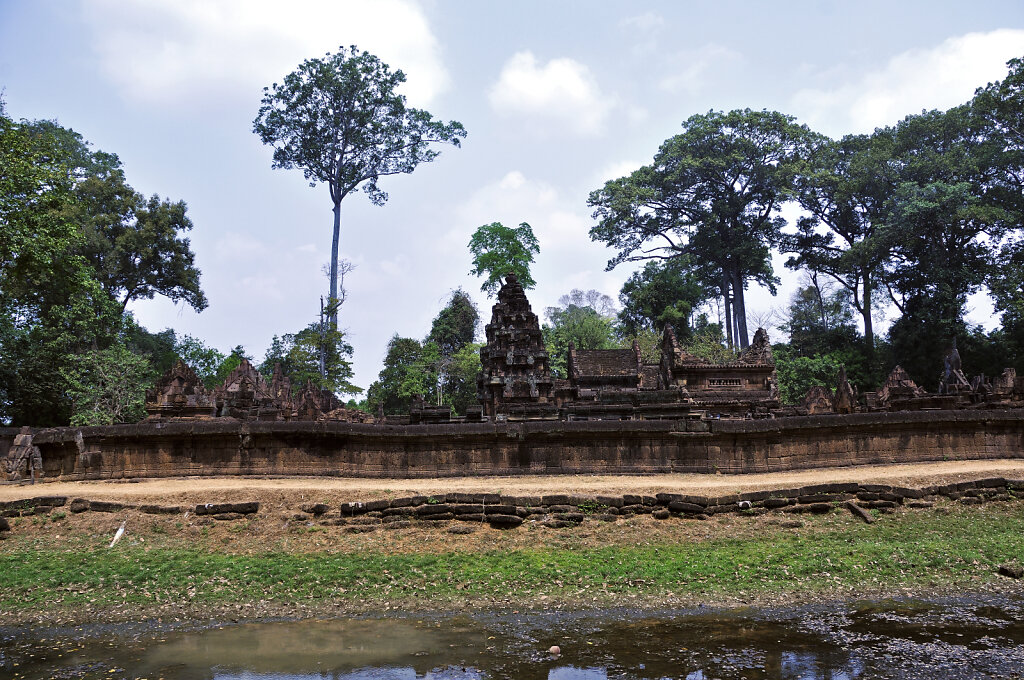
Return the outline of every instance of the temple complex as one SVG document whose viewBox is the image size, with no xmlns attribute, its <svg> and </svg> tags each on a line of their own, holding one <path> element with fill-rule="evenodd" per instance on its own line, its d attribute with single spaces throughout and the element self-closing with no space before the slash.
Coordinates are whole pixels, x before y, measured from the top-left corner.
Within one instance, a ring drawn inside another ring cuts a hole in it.
<svg viewBox="0 0 1024 680">
<path fill-rule="evenodd" d="M 413 399 L 408 416 L 373 416 L 358 409 L 346 409 L 337 396 L 309 381 L 297 391 L 278 364 L 270 382 L 245 358 L 214 390 L 207 390 L 196 374 L 180 359 L 146 394 L 147 421 L 230 419 L 241 421 L 324 421 L 411 425 L 516 421 L 681 420 L 752 419 L 864 412 L 906 411 L 1024 407 L 1024 383 L 1011 368 L 991 380 L 982 375 L 967 380 L 955 342 L 946 356 L 938 393 L 930 394 L 918 386 L 902 367 L 896 366 L 878 391 L 859 394 L 842 367 L 832 386 L 814 385 L 799 405 L 781 406 L 773 356 L 767 332 L 759 327 L 749 347 L 727 362 L 715 362 L 692 354 L 683 347 L 671 326 L 664 327 L 657 364 L 646 362 L 636 341 L 629 348 L 593 350 L 568 346 L 565 377 L 554 378 L 539 322 L 519 281 L 510 273 L 500 288 L 490 322 L 485 326 L 486 344 L 480 350 L 481 370 L 477 379 L 478 405 L 469 405 L 465 417 L 453 416 L 450 406 L 430 405 L 421 396 Z"/>
</svg>

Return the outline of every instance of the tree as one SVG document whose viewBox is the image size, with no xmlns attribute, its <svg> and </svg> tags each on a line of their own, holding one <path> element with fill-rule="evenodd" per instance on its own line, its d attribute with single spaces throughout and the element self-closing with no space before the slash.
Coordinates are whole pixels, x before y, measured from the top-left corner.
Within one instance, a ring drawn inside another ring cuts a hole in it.
<svg viewBox="0 0 1024 680">
<path fill-rule="evenodd" d="M 994 268 L 996 250 L 1008 232 L 1018 228 L 1015 211 L 1005 209 L 1001 188 L 989 181 L 986 137 L 979 135 L 967 105 L 944 112 L 933 111 L 907 117 L 894 128 L 894 161 L 898 166 L 898 183 L 889 201 L 885 241 L 891 255 L 885 274 L 890 296 L 902 315 L 889 330 L 889 338 L 898 362 L 927 387 L 937 373 L 947 344 L 967 331 L 963 318 L 968 296 L 988 280 Z"/>
<path fill-rule="evenodd" d="M 160 293 L 190 302 L 200 310 L 205 304 L 187 240 L 178 238 L 178 231 L 188 227 L 184 204 L 167 204 L 154 197 L 148 204 L 126 184 L 117 156 L 92 150 L 79 134 L 48 121 L 11 121 L 0 102 L 0 357 L 0 420 L 40 426 L 68 424 L 73 414 L 82 412 L 82 393 L 106 394 L 105 384 L 83 382 L 102 378 L 124 350 L 141 359 L 157 355 L 164 362 L 170 337 L 158 337 L 139 328 L 125 311 L 127 301 Z M 122 368 L 128 372 L 132 360 L 126 357 Z M 132 385 L 137 394 L 148 385 Z"/>
<path fill-rule="evenodd" d="M 842 364 L 834 355 L 828 354 L 821 356 L 795 356 L 787 345 L 775 345 L 773 348 L 780 399 L 783 404 L 798 404 L 803 400 L 810 388 L 819 385 L 831 388 L 835 383 Z"/>
<path fill-rule="evenodd" d="M 172 202 L 154 195 L 147 199 L 127 184 L 121 163 L 115 154 L 93 151 L 79 133 L 61 127 L 50 121 L 36 121 L 28 125 L 31 133 L 50 138 L 65 160 L 76 200 L 69 208 L 68 219 L 77 224 L 83 237 L 78 252 L 86 258 L 101 286 L 124 310 L 133 299 L 152 299 L 157 293 L 175 301 L 184 301 L 199 312 L 206 308 L 207 300 L 200 286 L 200 272 L 195 266 L 189 240 L 184 235 L 193 228 L 184 201 Z"/>
<path fill-rule="evenodd" d="M 380 406 L 386 416 L 408 413 L 409 403 L 414 395 L 432 396 L 436 386 L 436 373 L 432 368 L 437 359 L 437 344 L 429 343 L 425 346 L 415 339 L 401 337 L 396 334 L 389 341 L 383 367 L 378 376 L 378 380 L 373 382 L 367 391 L 367 401 L 372 413 Z"/>
<path fill-rule="evenodd" d="M 66 424 L 72 415 L 67 382 L 60 370 L 74 354 L 110 341 L 109 331 L 117 326 L 118 312 L 97 282 L 87 262 L 79 253 L 83 235 L 70 217 L 75 207 L 74 181 L 61 148 L 52 136 L 37 134 L 27 122 L 17 123 L 8 117 L 0 101 L 0 357 L 0 420 L 16 425 L 27 424 L 45 426 Z"/>
<path fill-rule="evenodd" d="M 469 272 L 476 276 L 487 276 L 481 288 L 490 297 L 496 294 L 502 283 L 503 277 L 510 273 L 515 274 L 520 284 L 527 290 L 535 287 L 536 283 L 530 274 L 530 266 L 534 261 L 534 256 L 540 253 L 539 244 L 533 233 L 531 226 L 525 222 L 514 228 L 505 227 L 499 221 L 480 226 L 470 239 L 469 248 L 473 256 L 473 269 Z"/>
<path fill-rule="evenodd" d="M 443 403 L 449 404 L 456 413 L 464 415 L 468 406 L 477 402 L 476 381 L 481 370 L 480 351 L 482 343 L 470 343 L 460 349 L 452 358 L 447 368 Z"/>
<path fill-rule="evenodd" d="M 448 302 L 433 320 L 430 333 L 427 337 L 427 341 L 437 343 L 442 354 L 452 356 L 475 339 L 480 318 L 479 312 L 475 304 L 465 291 L 460 288 L 453 291 Z"/>
<path fill-rule="evenodd" d="M 432 322 L 431 330 L 423 345 L 434 344 L 437 348 L 438 361 L 435 369 L 437 376 L 437 401 L 439 405 L 450 401 L 448 397 L 452 392 L 466 389 L 465 377 L 452 370 L 458 354 L 475 339 L 479 320 L 479 313 L 475 304 L 462 289 L 454 290 L 449 301 Z M 472 389 L 475 394 L 475 374 L 472 381 Z"/>
<path fill-rule="evenodd" d="M 814 273 L 805 277 L 804 284 L 793 293 L 786 320 L 781 325 L 782 330 L 788 333 L 790 349 L 797 356 L 815 356 L 850 347 L 859 340 L 857 331 L 853 324 L 853 318 L 849 301 L 850 293 L 844 288 L 836 289 L 825 284 Z"/>
<path fill-rule="evenodd" d="M 634 337 L 644 330 L 660 333 L 665 325 L 671 325 L 680 340 L 686 340 L 692 332 L 692 319 L 694 311 L 714 295 L 713 289 L 701 281 L 698 271 L 691 265 L 688 257 L 679 257 L 668 260 L 646 263 L 642 269 L 634 272 L 623 285 L 618 298 L 623 309 L 618 314 L 618 321 L 622 334 L 628 337 Z"/>
<path fill-rule="evenodd" d="M 748 344 L 744 290 L 751 281 L 767 286 L 774 294 L 776 282 L 769 257 L 785 220 L 776 214 L 791 192 L 791 178 L 796 164 L 816 138 L 804 125 L 797 125 L 792 117 L 776 112 L 746 110 L 695 115 L 683 123 L 683 132 L 663 142 L 651 166 L 646 166 L 625 177 L 607 182 L 603 188 L 591 193 L 588 202 L 598 223 L 590 231 L 590 237 L 619 251 L 608 265 L 609 269 L 625 261 L 671 258 L 686 255 L 713 268 L 725 309 L 727 338 L 744 349 Z"/>
<path fill-rule="evenodd" d="M 343 395 L 363 393 L 361 389 L 350 382 L 354 374 L 351 365 L 352 347 L 345 338 L 345 334 L 326 325 L 315 322 L 297 332 L 273 337 L 272 342 L 259 369 L 268 378 L 272 376 L 276 364 L 280 364 L 284 375 L 290 379 L 294 392 L 310 381 L 318 387 Z M 321 370 L 321 357 L 323 361 L 323 370 Z"/>
<path fill-rule="evenodd" d="M 552 373 L 557 377 L 567 377 L 567 354 L 570 343 L 577 349 L 614 349 L 617 345 L 614 331 L 613 316 L 600 314 L 593 306 L 579 305 L 570 302 L 564 307 L 548 307 L 545 312 L 549 322 L 542 327 L 545 344 L 549 353 Z M 571 295 L 560 298 L 566 301 L 573 299 Z"/>
<path fill-rule="evenodd" d="M 252 128 L 263 142 L 274 147 L 272 167 L 288 169 L 299 167 L 312 187 L 321 182 L 328 184 L 334 215 L 331 260 L 329 317 L 333 328 L 337 330 L 338 262 L 342 202 L 350 194 L 361 187 L 374 205 L 384 205 L 388 196 L 378 185 L 381 177 L 413 171 L 419 164 L 433 161 L 440 154 L 430 146 L 435 143 L 446 143 L 458 146 L 467 133 L 460 123 L 435 121 L 430 113 L 406 106 L 406 98 L 395 90 L 406 78 L 401 70 L 393 71 L 375 56 L 353 46 L 322 58 L 306 60 L 281 83 L 265 88 L 261 106 Z"/>
<path fill-rule="evenodd" d="M 895 167 L 891 160 L 894 142 L 891 131 L 882 128 L 872 135 L 850 135 L 839 141 L 823 140 L 815 146 L 809 158 L 801 166 L 795 177 L 798 202 L 810 215 L 799 220 L 797 233 L 785 239 L 785 250 L 796 255 L 787 261 L 787 266 L 829 276 L 849 293 L 849 299 L 862 317 L 866 350 L 870 356 L 874 351 L 873 309 L 877 305 L 874 292 L 889 254 L 879 236 L 887 217 L 887 202 L 895 187 Z"/>
<path fill-rule="evenodd" d="M 91 349 L 81 354 L 73 355 L 69 365 L 61 369 L 68 385 L 68 391 L 72 404 L 71 425 L 80 426 L 107 425 L 119 423 L 135 423 L 145 417 L 145 390 L 158 376 L 147 359 L 129 350 L 124 344 L 116 343 L 105 349 Z"/>
</svg>

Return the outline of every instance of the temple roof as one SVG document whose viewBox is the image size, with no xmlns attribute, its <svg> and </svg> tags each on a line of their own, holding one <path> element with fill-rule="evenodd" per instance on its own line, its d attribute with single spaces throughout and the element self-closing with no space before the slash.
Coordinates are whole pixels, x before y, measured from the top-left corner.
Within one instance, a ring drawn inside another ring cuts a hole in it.
<svg viewBox="0 0 1024 680">
<path fill-rule="evenodd" d="M 636 354 L 633 349 L 607 349 L 605 350 L 575 350 L 573 366 L 575 376 L 638 376 L 639 368 Z"/>
</svg>

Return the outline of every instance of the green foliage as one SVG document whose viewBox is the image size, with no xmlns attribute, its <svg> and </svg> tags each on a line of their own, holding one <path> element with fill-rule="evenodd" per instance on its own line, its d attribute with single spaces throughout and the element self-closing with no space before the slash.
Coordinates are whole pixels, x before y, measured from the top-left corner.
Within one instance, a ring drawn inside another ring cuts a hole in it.
<svg viewBox="0 0 1024 680">
<path fill-rule="evenodd" d="M 367 390 L 367 401 L 373 413 L 381 406 L 385 415 L 392 415 L 408 413 L 409 403 L 413 396 L 418 395 L 431 396 L 436 389 L 437 381 L 434 367 L 439 355 L 436 344 L 428 342 L 426 347 L 416 339 L 399 337 L 396 333 L 389 341 L 383 367 L 379 374 L 378 380 L 373 382 Z"/>
<path fill-rule="evenodd" d="M 124 308 L 134 299 L 152 299 L 157 293 L 175 301 L 184 301 L 200 312 L 208 305 L 199 283 L 200 272 L 195 266 L 189 240 L 183 236 L 193 227 L 184 202 L 171 202 L 154 195 L 147 199 L 127 184 L 121 164 L 116 155 L 91 150 L 80 134 L 49 121 L 36 121 L 29 126 L 34 134 L 51 138 L 60 149 L 74 183 L 75 201 L 68 206 L 68 218 L 78 225 L 83 238 L 77 251 L 86 258 L 97 280 L 106 292 Z"/>
<path fill-rule="evenodd" d="M 818 138 L 791 117 L 775 112 L 745 110 L 695 115 L 683 122 L 683 132 L 665 141 L 654 158 L 654 162 L 591 193 L 588 202 L 598 223 L 590 231 L 591 238 L 619 251 L 609 263 L 609 269 L 622 262 L 686 256 L 701 266 L 700 281 L 717 286 L 726 303 L 728 337 L 732 340 L 734 327 L 740 347 L 748 346 L 744 292 L 750 281 L 767 286 L 774 294 L 776 282 L 772 269 L 770 247 L 778 242 L 785 220 L 777 215 L 782 203 L 790 196 L 794 167 Z M 734 313 L 730 299 L 736 300 Z"/>
<path fill-rule="evenodd" d="M 71 424 L 84 426 L 139 422 L 145 415 L 145 390 L 157 377 L 149 361 L 144 357 L 134 353 L 122 344 L 116 343 L 103 350 L 93 349 L 70 357 L 69 364 L 60 370 L 67 383 L 67 390 L 72 403 Z"/>
<path fill-rule="evenodd" d="M 310 185 L 327 183 L 334 208 L 334 220 L 330 280 L 331 322 L 337 328 L 338 272 L 338 250 L 341 202 L 360 187 L 375 205 L 383 205 L 388 197 L 378 184 L 381 177 L 413 171 L 419 164 L 433 161 L 440 153 L 431 147 L 436 143 L 447 143 L 458 147 L 467 133 L 461 123 L 435 121 L 428 111 L 407 107 L 405 97 L 396 91 L 406 78 L 401 70 L 393 71 L 375 56 L 353 46 L 317 59 L 307 59 L 281 83 L 265 88 L 261 107 L 253 124 L 253 130 L 264 143 L 274 147 L 273 168 L 301 168 Z"/>
<path fill-rule="evenodd" d="M 534 256 L 540 253 L 539 244 L 532 231 L 530 225 L 525 222 L 514 228 L 506 227 L 499 222 L 494 222 L 479 227 L 470 239 L 469 248 L 473 256 L 473 269 L 469 272 L 474 275 L 486 277 L 481 288 L 490 297 L 496 294 L 502 283 L 503 277 L 510 273 L 515 274 L 523 288 L 528 290 L 537 285 L 530 273 L 530 266 L 534 261 Z"/>
<path fill-rule="evenodd" d="M 351 365 L 353 347 L 346 341 L 344 332 L 332 328 L 328 325 L 314 322 L 297 333 L 274 337 L 259 370 L 267 377 L 272 376 L 275 364 L 280 363 L 283 373 L 291 380 L 293 391 L 297 391 L 310 380 L 318 387 L 341 395 L 362 393 L 362 389 L 352 384 L 353 371 Z M 323 349 L 324 370 L 321 374 L 321 349 Z"/>
<path fill-rule="evenodd" d="M 789 235 L 783 241 L 783 249 L 795 255 L 786 262 L 788 267 L 827 275 L 847 291 L 849 300 L 862 316 L 867 352 L 872 353 L 874 345 L 873 312 L 877 302 L 874 293 L 881 280 L 882 269 L 889 256 L 889 251 L 880 235 L 887 220 L 887 202 L 894 190 L 896 168 L 892 162 L 893 138 L 885 129 L 870 135 L 849 135 L 838 141 L 819 139 L 805 162 L 801 164 L 795 178 L 798 202 L 808 215 L 798 220 L 798 233 Z"/>
<path fill-rule="evenodd" d="M 119 160 L 112 154 L 91 151 L 79 134 L 47 121 L 14 123 L 0 108 L 0 357 L 0 421 L 41 426 L 67 424 L 74 414 L 78 422 L 135 417 L 134 399 L 124 395 L 141 393 L 150 381 L 129 387 L 112 378 L 114 356 L 124 359 L 121 380 L 144 379 L 140 361 L 164 365 L 172 336 L 148 334 L 123 312 L 129 300 L 162 294 L 201 309 L 205 304 L 187 240 L 179 236 L 190 227 L 183 204 L 166 203 L 155 197 L 146 202 L 126 184 Z"/>
<path fill-rule="evenodd" d="M 660 333 L 665 325 L 671 325 L 681 341 L 687 339 L 691 332 L 691 319 L 695 310 L 714 295 L 714 291 L 702 282 L 698 270 L 692 266 L 688 257 L 677 257 L 670 260 L 646 263 L 642 269 L 634 272 L 623 285 L 619 297 L 622 308 L 617 317 L 622 335 L 633 337 L 643 330 L 652 330 Z"/>
<path fill-rule="evenodd" d="M 65 379 L 60 370 L 70 357 L 90 347 L 108 344 L 119 325 L 119 311 L 101 288 L 80 250 L 84 237 L 70 217 L 76 205 L 73 178 L 56 138 L 35 131 L 28 123 L 17 124 L 0 111 L 0 357 L 0 420 L 14 424 L 55 425 L 68 423 L 72 411 Z"/>
<path fill-rule="evenodd" d="M 843 288 L 837 289 L 814 284 L 813 280 L 808 280 L 811 284 L 797 289 L 792 296 L 786 320 L 780 326 L 783 331 L 789 334 L 790 348 L 797 356 L 812 356 L 851 347 L 858 343 L 859 337 L 853 322 L 849 291 Z"/>
<path fill-rule="evenodd" d="M 240 358 L 234 362 L 230 369 L 221 376 L 218 371 L 228 358 L 216 349 L 208 346 L 200 340 L 186 334 L 176 338 L 173 349 L 176 356 L 184 361 L 197 375 L 208 389 L 212 389 L 220 384 L 229 372 L 239 364 Z"/>
<path fill-rule="evenodd" d="M 775 345 L 773 348 L 780 399 L 784 404 L 800 404 L 811 386 L 822 385 L 831 390 L 835 388 L 837 377 L 842 364 L 841 360 L 832 354 L 809 356 L 797 356 L 787 345 Z"/>
<path fill-rule="evenodd" d="M 684 350 L 693 355 L 715 363 L 722 363 L 734 360 L 737 355 L 735 351 L 728 349 L 725 345 L 725 338 L 719 324 L 706 324 L 698 327 L 687 342 L 681 343 Z"/>
<path fill-rule="evenodd" d="M 592 307 L 570 303 L 564 307 L 550 307 L 545 311 L 549 322 L 542 327 L 543 338 L 550 357 L 550 365 L 553 376 L 563 378 L 567 376 L 567 360 L 569 345 L 573 344 L 576 349 L 614 349 L 617 345 L 612 317 L 604 315 Z"/>
<path fill-rule="evenodd" d="M 468 406 L 477 403 L 477 378 L 481 370 L 480 351 L 483 343 L 470 343 L 454 354 L 445 374 L 443 399 L 443 403 L 450 405 L 455 413 L 464 415 Z"/>
<path fill-rule="evenodd" d="M 465 291 L 460 288 L 453 291 L 448 302 L 433 321 L 430 332 L 427 337 L 427 341 L 436 343 L 442 355 L 451 357 L 467 345 L 473 342 L 476 336 L 480 318 L 479 312 L 475 304 Z"/>
</svg>

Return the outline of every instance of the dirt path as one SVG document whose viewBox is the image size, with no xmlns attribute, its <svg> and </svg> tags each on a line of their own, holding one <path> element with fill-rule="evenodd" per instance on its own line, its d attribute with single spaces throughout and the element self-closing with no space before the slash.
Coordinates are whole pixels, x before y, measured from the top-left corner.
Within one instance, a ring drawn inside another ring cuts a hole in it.
<svg viewBox="0 0 1024 680">
<path fill-rule="evenodd" d="M 434 494 L 452 491 L 501 493 L 508 495 L 539 495 L 555 493 L 613 495 L 627 493 L 649 494 L 664 492 L 723 495 L 745 491 L 795 487 L 819 483 L 842 482 L 880 483 L 914 487 L 989 477 L 1024 478 L 1024 460 L 984 460 L 976 461 L 864 466 L 739 475 L 675 474 L 645 475 L 579 475 L 410 479 L 377 479 L 321 477 L 269 478 L 224 477 L 210 478 L 178 478 L 44 483 L 33 485 L 0 484 L 0 502 L 45 495 L 60 495 L 110 500 L 175 502 L 204 501 L 211 498 L 230 500 L 273 497 L 320 498 L 327 500 L 362 500 L 406 494 Z"/>
</svg>

